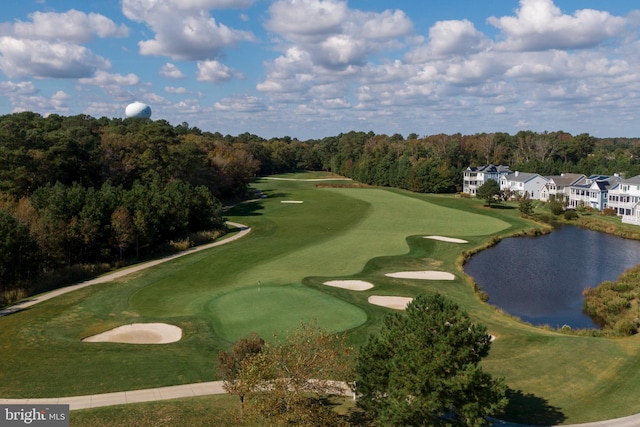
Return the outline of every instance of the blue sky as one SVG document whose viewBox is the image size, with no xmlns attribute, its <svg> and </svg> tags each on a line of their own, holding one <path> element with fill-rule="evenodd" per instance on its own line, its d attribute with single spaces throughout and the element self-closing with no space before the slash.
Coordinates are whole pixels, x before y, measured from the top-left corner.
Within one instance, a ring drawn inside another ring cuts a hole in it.
<svg viewBox="0 0 640 427">
<path fill-rule="evenodd" d="M 521 130 L 583 132 L 602 137 L 613 136 L 640 137 L 640 8 L 633 1 L 571 0 L 458 0 L 446 2 L 429 0 L 98 0 L 25 0 L 0 4 L 0 114 L 27 111 L 49 114 L 124 117 L 125 105 L 136 100 L 151 105 L 154 119 L 164 119 L 175 125 L 186 122 L 203 130 L 235 135 L 246 131 L 267 138 L 287 135 L 301 139 L 320 138 L 352 130 L 425 135 L 441 133 L 517 132 Z"/>
</svg>

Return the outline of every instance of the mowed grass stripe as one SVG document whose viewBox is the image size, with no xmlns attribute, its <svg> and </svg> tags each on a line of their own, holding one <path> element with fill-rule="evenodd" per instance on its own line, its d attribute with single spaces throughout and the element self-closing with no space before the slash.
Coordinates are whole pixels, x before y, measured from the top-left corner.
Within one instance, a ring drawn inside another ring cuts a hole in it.
<svg viewBox="0 0 640 427">
<path fill-rule="evenodd" d="M 355 189 L 322 189 L 321 191 L 345 196 L 351 199 L 331 206 L 327 213 L 335 220 L 334 224 L 324 223 L 327 233 L 332 238 L 316 241 L 315 245 L 308 245 L 295 251 L 284 254 L 276 259 L 245 269 L 239 279 L 247 283 L 254 283 L 258 281 L 265 283 L 278 283 L 297 282 L 308 276 L 327 276 L 352 275 L 361 271 L 370 259 L 380 256 L 402 255 L 410 251 L 405 238 L 411 235 L 426 234 L 443 234 L 461 236 L 473 236 L 496 233 L 511 226 L 509 224 L 496 218 L 483 218 L 471 213 L 447 208 L 380 189 Z M 369 207 L 359 222 L 338 233 L 332 232 L 338 225 L 354 200 L 365 204 Z M 309 219 L 325 214 L 313 215 L 313 201 L 304 205 L 287 206 L 293 216 L 304 215 Z M 294 230 L 299 239 L 305 239 L 307 225 Z M 287 228 L 289 224 L 283 223 L 283 227 Z"/>
</svg>

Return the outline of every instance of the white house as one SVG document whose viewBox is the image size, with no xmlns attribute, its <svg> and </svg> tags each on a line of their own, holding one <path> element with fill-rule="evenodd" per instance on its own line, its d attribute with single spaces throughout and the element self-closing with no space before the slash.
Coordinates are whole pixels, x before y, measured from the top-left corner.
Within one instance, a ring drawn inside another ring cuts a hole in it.
<svg viewBox="0 0 640 427">
<path fill-rule="evenodd" d="M 621 180 L 609 190 L 608 197 L 608 207 L 614 209 L 618 215 L 622 217 L 622 222 L 640 225 L 640 175 L 627 179 Z"/>
<path fill-rule="evenodd" d="M 463 192 L 472 196 L 475 196 L 478 188 L 484 184 L 487 180 L 491 179 L 497 182 L 500 182 L 500 177 L 510 173 L 509 166 L 505 165 L 491 165 L 479 166 L 470 166 L 464 171 L 463 186 Z"/>
<path fill-rule="evenodd" d="M 569 189 L 569 199 L 566 207 L 574 209 L 580 206 L 590 207 L 599 211 L 608 207 L 608 191 L 622 180 L 618 175 L 611 176 L 601 175 L 592 175 L 587 178 L 583 184 L 572 185 Z"/>
<path fill-rule="evenodd" d="M 570 186 L 585 183 L 587 177 L 582 174 L 564 173 L 558 176 L 547 176 L 548 182 L 542 190 L 540 194 L 540 200 L 545 202 L 562 195 L 563 199 L 568 199 Z"/>
<path fill-rule="evenodd" d="M 526 192 L 530 199 L 540 199 L 540 195 L 548 181 L 548 179 L 536 173 L 529 173 L 516 171 L 502 176 L 500 179 L 500 189 L 503 191 L 509 191 L 512 195 L 516 195 L 524 196 Z"/>
</svg>

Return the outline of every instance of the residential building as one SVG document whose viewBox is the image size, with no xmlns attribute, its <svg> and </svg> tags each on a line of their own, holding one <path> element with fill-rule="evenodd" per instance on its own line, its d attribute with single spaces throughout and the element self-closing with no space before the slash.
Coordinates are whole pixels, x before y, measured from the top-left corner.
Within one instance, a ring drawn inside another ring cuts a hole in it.
<svg viewBox="0 0 640 427">
<path fill-rule="evenodd" d="M 622 222 L 640 225 L 640 175 L 627 179 L 621 180 L 609 190 L 608 197 L 608 207 L 614 209 L 618 215 L 622 217 Z"/>
<path fill-rule="evenodd" d="M 548 181 L 548 179 L 536 173 L 529 173 L 516 171 L 502 176 L 500 179 L 500 189 L 504 192 L 508 191 L 513 198 L 527 194 L 529 198 L 538 200 L 540 199 L 540 195 Z"/>
<path fill-rule="evenodd" d="M 548 182 L 542 190 L 540 194 L 540 200 L 545 202 L 560 196 L 564 199 L 568 199 L 570 186 L 580 184 L 586 182 L 587 177 L 583 174 L 564 173 L 558 176 L 547 176 Z"/>
<path fill-rule="evenodd" d="M 622 180 L 618 175 L 611 176 L 601 175 L 592 175 L 587 177 L 584 183 L 573 185 L 569 187 L 569 197 L 567 207 L 571 209 L 577 208 L 581 206 L 588 207 L 600 211 L 608 207 L 608 191 Z"/>
<path fill-rule="evenodd" d="M 472 196 L 475 196 L 478 188 L 483 185 L 486 181 L 490 179 L 500 183 L 500 177 L 505 175 L 511 172 L 508 165 L 491 165 L 479 166 L 470 166 L 464 171 L 463 186 L 463 192 Z"/>
</svg>

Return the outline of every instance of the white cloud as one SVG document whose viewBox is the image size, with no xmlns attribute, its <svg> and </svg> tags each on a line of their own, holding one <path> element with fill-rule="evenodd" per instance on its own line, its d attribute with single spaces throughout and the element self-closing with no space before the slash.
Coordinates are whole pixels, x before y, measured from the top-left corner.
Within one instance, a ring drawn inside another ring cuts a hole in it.
<svg viewBox="0 0 640 427">
<path fill-rule="evenodd" d="M 83 78 L 79 79 L 79 83 L 98 86 L 131 86 L 139 84 L 140 80 L 138 76 L 132 73 L 126 75 L 108 73 L 99 69 L 92 78 Z"/>
<path fill-rule="evenodd" d="M 224 98 L 215 103 L 215 110 L 247 113 L 259 112 L 267 110 L 267 107 L 260 98 L 253 96 L 239 96 L 231 98 Z"/>
<path fill-rule="evenodd" d="M 155 32 L 155 39 L 139 41 L 140 54 L 147 55 L 168 56 L 175 60 L 204 60 L 218 57 L 222 50 L 243 41 L 255 41 L 255 36 L 250 32 L 233 29 L 217 21 L 207 13 L 209 9 L 236 6 L 233 1 L 195 0 L 184 2 L 176 0 L 122 0 L 122 8 L 124 15 L 135 21 L 144 23 Z M 238 7 L 244 7 L 251 5 L 253 1 L 236 2 Z"/>
<path fill-rule="evenodd" d="M 255 0 L 122 0 L 122 11 L 128 18 L 138 22 L 144 22 L 149 14 L 170 14 L 174 12 L 197 12 L 202 10 L 221 9 L 243 9 L 248 7 L 255 3 Z"/>
<path fill-rule="evenodd" d="M 43 115 L 47 115 L 51 113 L 67 113 L 70 109 L 67 101 L 72 97 L 63 91 L 57 91 L 49 98 L 41 96 L 22 96 L 18 98 L 12 103 L 14 107 L 12 112 L 33 111 L 37 111 Z"/>
<path fill-rule="evenodd" d="M 270 19 L 265 26 L 272 32 L 280 34 L 289 39 L 300 42 L 306 41 L 311 42 L 320 41 L 327 36 L 340 33 L 348 14 L 347 3 L 343 1 L 329 0 L 277 0 L 269 7 Z"/>
<path fill-rule="evenodd" d="M 159 74 L 164 77 L 175 79 L 182 79 L 186 77 L 185 75 L 178 67 L 171 63 L 167 63 L 161 67 Z"/>
<path fill-rule="evenodd" d="M 16 78 L 28 76 L 47 78 L 75 78 L 90 77 L 97 69 L 108 69 L 111 65 L 109 61 L 102 57 L 95 55 L 88 49 L 82 46 L 66 43 L 53 43 L 41 40 L 18 39 L 11 37 L 0 37 L 0 70 L 10 78 Z"/>
<path fill-rule="evenodd" d="M 410 36 L 413 32 L 412 21 L 400 10 L 392 11 L 388 10 L 381 13 L 365 12 L 348 8 L 346 1 L 328 0 L 276 0 L 269 9 L 270 18 L 266 25 L 267 29 L 281 36 L 296 47 L 308 53 L 314 65 L 320 66 L 328 69 L 341 71 L 353 66 L 363 66 L 369 55 L 388 49 L 401 47 L 400 38 Z"/>
<path fill-rule="evenodd" d="M 520 8 L 516 10 L 516 17 L 508 16 L 499 18 L 493 17 L 488 18 L 489 23 L 502 31 L 505 40 L 496 45 L 496 48 L 514 51 L 538 51 L 552 49 L 576 49 L 594 47 L 608 39 L 622 34 L 625 29 L 627 22 L 625 18 L 613 16 L 607 12 L 588 9 L 579 10 L 572 16 L 564 14 L 551 0 L 520 0 Z"/>
<path fill-rule="evenodd" d="M 56 40 L 74 43 L 86 43 L 92 41 L 96 35 L 101 38 L 112 37 L 128 37 L 128 28 L 124 25 L 118 26 L 110 19 L 100 14 L 92 13 L 88 14 L 72 9 L 64 13 L 44 12 L 35 12 L 29 15 L 32 22 L 17 21 L 13 25 L 12 34 L 17 38 Z"/>
<path fill-rule="evenodd" d="M 188 94 L 192 92 L 186 89 L 187 88 L 181 87 L 165 86 L 164 90 L 168 93 L 175 94 Z"/>
<path fill-rule="evenodd" d="M 216 61 L 202 61 L 197 63 L 198 70 L 197 75 L 197 80 L 213 83 L 218 83 L 231 80 L 234 78 L 243 78 L 242 74 L 241 74 L 227 66 Z"/>
<path fill-rule="evenodd" d="M 489 50 L 492 45 L 491 40 L 486 36 L 475 28 L 474 24 L 467 20 L 451 20 L 447 21 L 437 21 L 429 30 L 429 39 L 428 43 L 420 45 L 409 52 L 405 55 L 405 61 L 412 63 L 421 63 L 433 60 L 441 59 L 445 59 L 452 56 L 468 56 L 485 50 Z"/>
<path fill-rule="evenodd" d="M 32 95 L 38 92 L 37 88 L 35 86 L 32 82 L 28 81 L 24 81 L 17 83 L 10 81 L 4 81 L 0 83 L 0 94 L 4 96 L 12 97 L 20 95 Z"/>
</svg>

